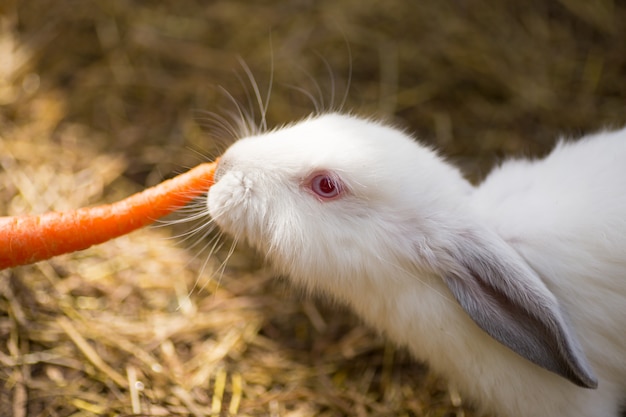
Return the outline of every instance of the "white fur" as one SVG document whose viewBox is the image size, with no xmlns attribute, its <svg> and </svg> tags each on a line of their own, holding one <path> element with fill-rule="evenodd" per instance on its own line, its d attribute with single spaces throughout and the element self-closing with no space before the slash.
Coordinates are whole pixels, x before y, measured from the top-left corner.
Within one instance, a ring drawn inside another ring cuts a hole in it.
<svg viewBox="0 0 626 417">
<path fill-rule="evenodd" d="M 504 417 L 617 417 L 626 397 L 626 130 L 595 135 L 576 142 L 560 143 L 548 157 L 537 161 L 509 161 L 493 171 L 479 187 L 473 187 L 456 168 L 402 132 L 379 123 L 343 115 L 329 114 L 236 142 L 222 157 L 214 185 L 208 194 L 209 213 L 223 230 L 247 241 L 264 253 L 277 269 L 305 288 L 322 292 L 351 306 L 365 321 L 449 379 L 482 411 Z M 324 202 L 307 190 L 306 179 L 317 171 L 333 172 L 346 184 L 342 197 Z M 554 327 L 557 341 L 545 343 L 549 353 L 542 353 L 543 343 L 531 340 L 534 320 Z M 533 363 L 512 350 L 535 353 L 538 359 Z M 598 388 L 583 388 L 564 378 L 563 374 L 577 383 Z M 502 344 L 481 329 L 501 338 Z M 555 356 L 557 372 L 550 370 Z"/>
</svg>

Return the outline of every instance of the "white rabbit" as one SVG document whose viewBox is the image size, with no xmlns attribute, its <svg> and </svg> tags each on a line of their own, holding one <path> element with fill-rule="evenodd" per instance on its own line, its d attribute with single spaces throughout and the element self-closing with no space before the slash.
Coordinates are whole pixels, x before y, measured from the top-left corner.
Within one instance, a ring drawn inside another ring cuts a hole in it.
<svg viewBox="0 0 626 417">
<path fill-rule="evenodd" d="M 400 130 L 370 120 L 328 113 L 270 132 L 238 140 L 222 156 L 207 203 L 211 217 L 222 230 L 248 242 L 261 251 L 276 268 L 307 289 L 320 291 L 351 306 L 365 321 L 451 381 L 480 411 L 503 417 L 618 417 L 626 399 L 626 130 L 589 136 L 577 142 L 560 143 L 546 159 L 509 161 L 493 171 L 479 187 L 472 186 L 456 168 Z"/>
</svg>

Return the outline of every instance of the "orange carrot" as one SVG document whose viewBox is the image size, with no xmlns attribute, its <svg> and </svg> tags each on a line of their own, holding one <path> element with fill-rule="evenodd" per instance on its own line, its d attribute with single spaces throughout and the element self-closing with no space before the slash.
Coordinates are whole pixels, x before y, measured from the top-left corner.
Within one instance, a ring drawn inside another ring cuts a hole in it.
<svg viewBox="0 0 626 417">
<path fill-rule="evenodd" d="M 10 217 L 0 217 L 0 269 L 18 266 L 43 260 L 62 254 L 85 249 L 93 245 L 101 243 L 123 235 L 151 223 L 183 206 L 194 198 L 207 191 L 213 183 L 213 177 L 217 162 L 202 164 L 185 173 L 112 204 L 82 208 L 72 211 Z"/>
</svg>

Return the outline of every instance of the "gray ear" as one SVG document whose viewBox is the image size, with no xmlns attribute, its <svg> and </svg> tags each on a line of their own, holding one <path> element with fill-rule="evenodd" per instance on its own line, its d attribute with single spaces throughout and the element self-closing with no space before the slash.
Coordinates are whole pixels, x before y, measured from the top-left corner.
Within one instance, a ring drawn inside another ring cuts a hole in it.
<svg viewBox="0 0 626 417">
<path fill-rule="evenodd" d="M 497 236 L 492 234 L 464 233 L 458 245 L 448 253 L 452 257 L 451 264 L 446 266 L 442 274 L 447 285 L 461 306 L 478 325 L 492 337 L 527 359 L 544 368 L 560 375 L 580 386 L 588 388 L 597 388 L 597 380 L 565 315 L 554 296 L 537 275 L 510 246 Z"/>
</svg>

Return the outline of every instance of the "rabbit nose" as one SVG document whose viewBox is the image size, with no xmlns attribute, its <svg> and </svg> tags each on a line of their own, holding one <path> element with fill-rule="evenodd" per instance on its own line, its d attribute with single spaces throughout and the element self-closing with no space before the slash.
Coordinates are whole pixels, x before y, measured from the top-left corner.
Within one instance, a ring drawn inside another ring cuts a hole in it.
<svg viewBox="0 0 626 417">
<path fill-rule="evenodd" d="M 214 176 L 214 181 L 217 183 L 224 174 L 230 170 L 232 166 L 232 161 L 231 163 L 229 159 L 222 157 L 220 157 L 218 163 Z"/>
</svg>

